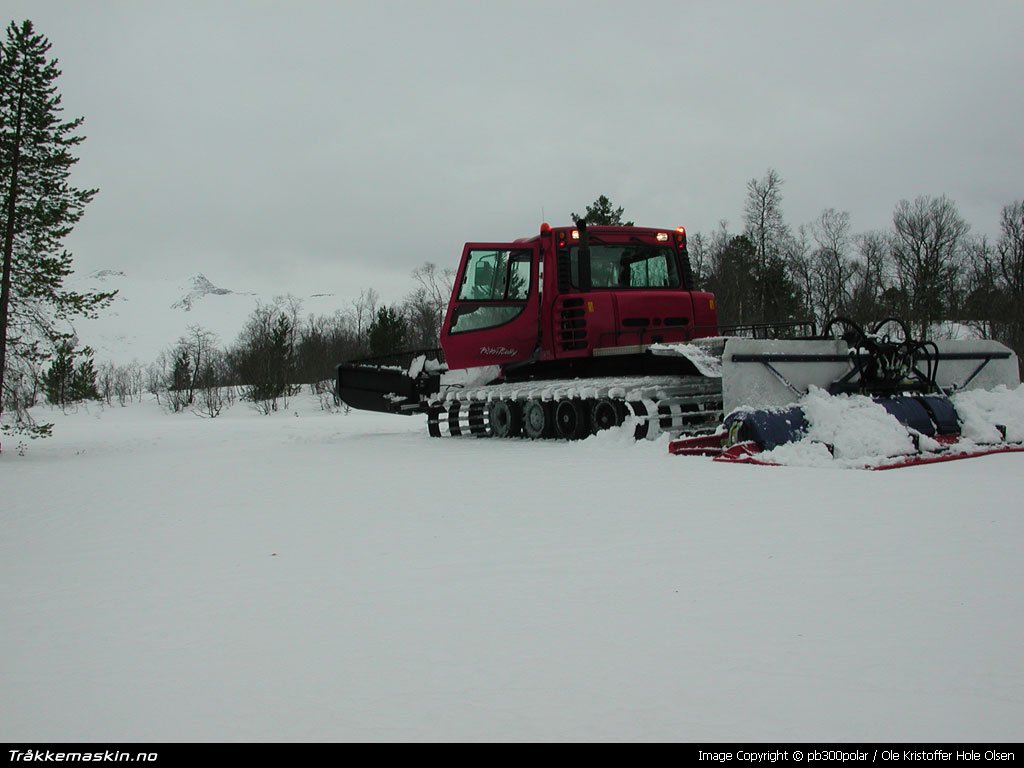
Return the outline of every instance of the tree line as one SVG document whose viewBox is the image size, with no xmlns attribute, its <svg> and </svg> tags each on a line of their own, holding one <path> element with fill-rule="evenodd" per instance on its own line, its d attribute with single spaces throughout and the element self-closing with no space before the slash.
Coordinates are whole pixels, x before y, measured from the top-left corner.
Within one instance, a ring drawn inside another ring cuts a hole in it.
<svg viewBox="0 0 1024 768">
<path fill-rule="evenodd" d="M 692 265 L 699 284 L 716 294 L 720 320 L 724 325 L 807 320 L 820 326 L 834 316 L 844 316 L 866 325 L 893 316 L 906 321 L 916 335 L 923 339 L 949 332 L 949 322 L 970 327 L 976 335 L 1004 342 L 1020 355 L 1024 350 L 1024 201 L 1009 202 L 1001 210 L 999 233 L 994 242 L 984 235 L 975 235 L 953 201 L 945 196 L 922 196 L 896 203 L 889 229 L 853 233 L 848 212 L 826 207 L 812 222 L 794 228 L 787 223 L 782 212 L 782 177 L 772 168 L 765 174 L 748 182 L 742 231 L 732 232 L 724 221 L 713 233 L 691 235 L 689 243 Z"/>
<path fill-rule="evenodd" d="M 172 412 L 188 410 L 214 418 L 227 406 L 243 400 L 265 414 L 287 408 L 289 400 L 307 385 L 326 410 L 340 407 L 334 396 L 334 372 L 338 362 L 360 358 L 385 356 L 409 347 L 436 348 L 454 274 L 428 262 L 411 273 L 417 285 L 400 304 L 383 305 L 375 289 L 365 289 L 347 308 L 328 314 L 303 314 L 301 300 L 287 295 L 255 306 L 237 337 L 227 345 L 211 331 L 195 324 L 144 368 L 138 361 L 126 365 L 94 364 L 92 349 L 64 341 L 48 366 L 40 371 L 34 391 L 25 397 L 34 402 L 44 396 L 49 403 L 64 406 L 85 400 L 96 400 L 124 405 L 150 395 Z"/>
</svg>

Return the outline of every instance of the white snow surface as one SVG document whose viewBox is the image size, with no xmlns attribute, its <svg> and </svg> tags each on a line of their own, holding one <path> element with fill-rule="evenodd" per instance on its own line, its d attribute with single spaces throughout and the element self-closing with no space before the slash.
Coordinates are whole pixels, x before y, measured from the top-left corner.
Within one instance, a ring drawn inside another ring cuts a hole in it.
<svg viewBox="0 0 1024 768">
<path fill-rule="evenodd" d="M 741 467 L 668 454 L 665 440 L 635 443 L 624 429 L 579 442 L 429 438 L 423 418 L 321 411 L 315 399 L 303 395 L 270 417 L 238 404 L 215 419 L 164 412 L 154 403 L 35 413 L 55 423 L 55 437 L 29 443 L 23 456 L 9 436 L 0 455 L 0 741 L 66 741 L 1018 741 L 1024 707 L 1024 562 L 1023 455 L 1008 454 L 879 473 L 812 467 Z M 850 402 L 848 417 L 876 421 L 869 410 Z M 984 413 L 987 398 L 974 393 L 971 406 Z"/>
</svg>

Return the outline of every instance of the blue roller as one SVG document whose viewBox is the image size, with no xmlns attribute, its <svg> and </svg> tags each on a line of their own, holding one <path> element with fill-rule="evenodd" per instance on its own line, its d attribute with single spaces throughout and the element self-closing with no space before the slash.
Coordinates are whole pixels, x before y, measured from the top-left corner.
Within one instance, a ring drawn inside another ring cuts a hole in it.
<svg viewBox="0 0 1024 768">
<path fill-rule="evenodd" d="M 809 425 L 804 410 L 797 405 L 786 409 L 743 411 L 735 411 L 726 418 L 725 425 L 731 444 L 753 440 L 762 450 L 768 451 L 786 443 L 798 441 L 806 435 Z M 873 399 L 902 424 L 926 436 L 947 435 L 960 435 L 959 418 L 951 401 L 946 397 L 939 395 L 904 395 Z"/>
<path fill-rule="evenodd" d="M 935 426 L 925 406 L 914 397 L 908 396 L 895 396 L 888 398 L 874 398 L 875 402 L 879 404 L 902 424 L 914 429 L 923 435 L 934 436 L 936 431 Z"/>
<path fill-rule="evenodd" d="M 960 422 L 959 417 L 951 401 L 947 397 L 932 395 L 922 395 L 917 398 L 928 411 L 930 417 L 935 426 L 937 435 L 960 435 Z"/>
<path fill-rule="evenodd" d="M 731 442 L 755 441 L 763 450 L 771 450 L 780 445 L 801 439 L 806 433 L 809 426 L 802 408 L 794 407 L 787 409 L 732 412 L 725 420 L 725 426 L 730 435 Z"/>
</svg>

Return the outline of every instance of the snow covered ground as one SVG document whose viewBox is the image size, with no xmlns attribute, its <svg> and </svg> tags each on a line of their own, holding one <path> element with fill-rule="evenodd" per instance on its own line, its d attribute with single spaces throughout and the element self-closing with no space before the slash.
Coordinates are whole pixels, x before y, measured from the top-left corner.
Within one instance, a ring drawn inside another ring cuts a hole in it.
<svg viewBox="0 0 1024 768">
<path fill-rule="evenodd" d="M 668 455 L 664 441 L 635 443 L 617 430 L 577 443 L 428 438 L 422 418 L 322 412 L 314 399 L 302 395 L 285 411 L 265 417 L 240 404 L 213 420 L 163 412 L 154 403 L 36 414 L 56 423 L 54 438 L 30 443 L 22 456 L 8 437 L 0 463 L 0 741 L 874 741 L 1020 741 L 1024 708 L 1023 454 L 1008 454 L 879 473 L 827 468 L 736 466 Z"/>
</svg>

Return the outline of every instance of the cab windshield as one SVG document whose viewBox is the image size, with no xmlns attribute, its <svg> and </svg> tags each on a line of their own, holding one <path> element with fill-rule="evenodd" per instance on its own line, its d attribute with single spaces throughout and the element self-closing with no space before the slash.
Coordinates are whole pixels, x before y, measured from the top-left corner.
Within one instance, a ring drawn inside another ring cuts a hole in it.
<svg viewBox="0 0 1024 768">
<path fill-rule="evenodd" d="M 591 288 L 639 289 L 650 288 L 672 288 L 681 285 L 674 251 L 672 247 L 641 244 L 610 245 L 606 244 L 591 244 L 589 248 L 590 256 Z M 571 282 L 574 288 L 583 288 L 580 283 L 580 246 L 573 246 L 570 252 Z"/>
</svg>

